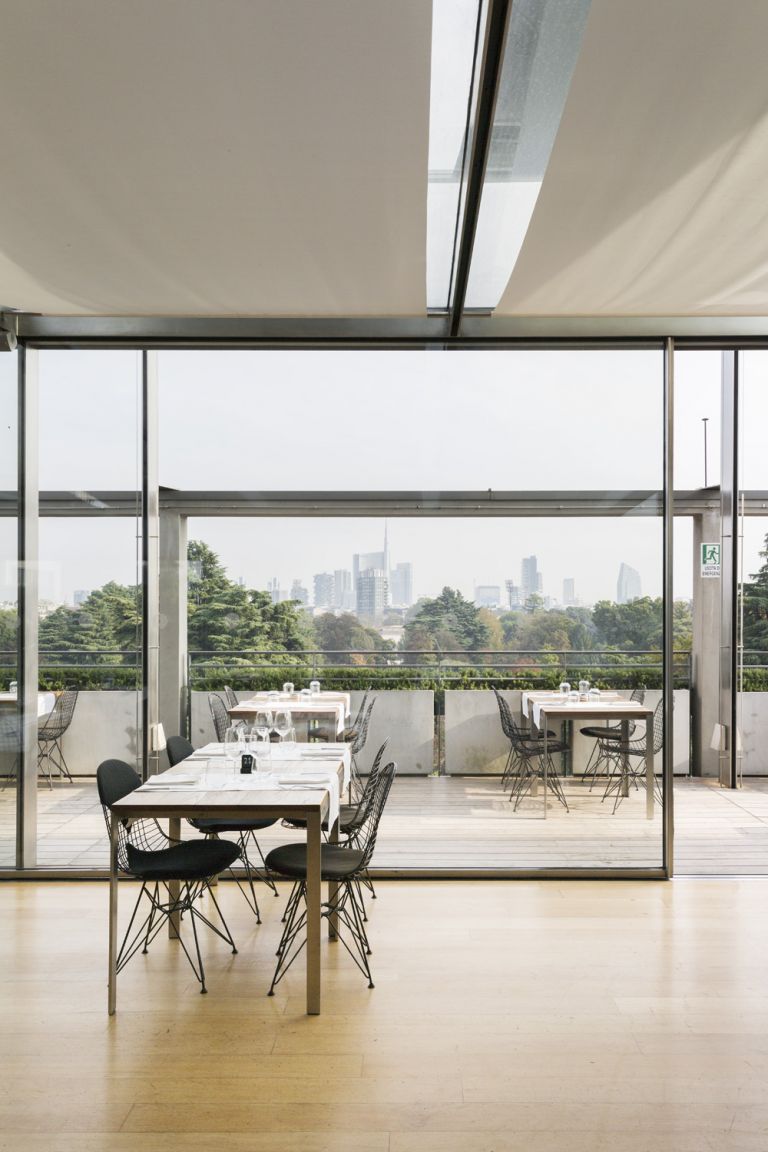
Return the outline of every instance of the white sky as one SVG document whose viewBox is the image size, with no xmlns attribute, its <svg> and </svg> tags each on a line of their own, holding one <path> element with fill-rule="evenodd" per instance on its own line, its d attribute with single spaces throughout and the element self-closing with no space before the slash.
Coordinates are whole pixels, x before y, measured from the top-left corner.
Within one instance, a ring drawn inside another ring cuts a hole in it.
<svg viewBox="0 0 768 1152">
<path fill-rule="evenodd" d="M 661 487 L 661 353 L 654 352 L 433 352 L 165 352 L 160 354 L 161 484 L 199 490 L 579 490 L 653 489 Z M 618 566 L 623 560 L 640 571 L 644 593 L 661 592 L 661 524 L 655 518 L 627 517 L 615 520 L 421 520 L 389 518 L 391 559 L 413 562 L 415 593 L 430 595 L 449 583 L 471 597 L 475 585 L 519 581 L 522 557 L 537 554 L 546 594 L 560 600 L 563 578 L 573 577 L 582 602 L 615 597 Z M 131 352 L 61 352 L 41 352 L 40 487 L 73 490 L 136 489 L 139 475 L 139 356 Z M 218 550 L 231 575 L 259 588 L 275 575 L 286 588 L 297 577 L 311 589 L 313 573 L 352 566 L 352 553 L 381 548 L 382 520 L 264 520 L 193 521 L 190 531 Z M 98 587 L 111 578 L 131 583 L 136 573 L 136 524 L 131 520 L 48 520 L 41 525 L 41 595 L 71 602 L 74 589 Z M 680 353 L 676 360 L 676 487 L 699 488 L 703 480 L 703 416 L 709 417 L 709 484 L 719 481 L 719 353 Z M 768 353 L 749 353 L 745 376 L 743 476 L 748 487 L 768 487 L 763 442 Z M 677 523 L 676 596 L 691 593 L 691 527 Z M 3 488 L 14 484 L 15 419 L 4 402 L 0 467 Z M 2 564 L 0 598 L 13 598 L 14 531 L 10 523 L 0 526 Z M 755 571 L 768 520 L 748 521 L 745 534 L 745 572 Z M 0 386 L 11 396 L 13 357 L 0 357 Z"/>
</svg>

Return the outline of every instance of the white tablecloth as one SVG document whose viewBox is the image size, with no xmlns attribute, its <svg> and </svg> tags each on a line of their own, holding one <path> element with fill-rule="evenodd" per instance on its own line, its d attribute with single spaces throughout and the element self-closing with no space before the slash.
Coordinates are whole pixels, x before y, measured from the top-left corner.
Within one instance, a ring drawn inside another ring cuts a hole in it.
<svg viewBox="0 0 768 1152">
<path fill-rule="evenodd" d="M 269 771 L 259 770 L 247 775 L 226 770 L 224 746 L 218 742 L 202 747 L 176 766 L 175 772 L 163 774 L 164 783 L 171 784 L 174 775 L 179 776 L 178 790 L 225 791 L 319 789 L 329 792 L 329 825 L 333 824 L 339 815 L 340 793 L 349 786 L 351 770 L 351 752 L 348 744 L 324 744 L 320 746 L 297 744 L 290 746 L 269 744 Z M 340 761 L 343 767 L 341 787 L 339 783 L 338 767 Z M 181 783 L 184 777 L 197 777 L 186 784 Z M 144 786 L 162 789 L 162 784 Z"/>
</svg>

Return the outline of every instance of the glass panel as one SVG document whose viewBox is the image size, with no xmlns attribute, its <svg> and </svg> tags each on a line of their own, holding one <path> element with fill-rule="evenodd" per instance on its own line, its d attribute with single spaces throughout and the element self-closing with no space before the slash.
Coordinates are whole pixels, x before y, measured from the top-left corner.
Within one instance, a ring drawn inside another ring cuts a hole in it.
<svg viewBox="0 0 768 1152">
<path fill-rule="evenodd" d="M 737 768 L 739 789 L 738 832 L 727 858 L 728 869 L 743 873 L 768 874 L 768 839 L 765 835 L 765 814 L 768 803 L 768 656 L 768 472 L 765 459 L 765 429 L 768 412 L 768 351 L 741 352 L 740 468 L 741 478 L 739 557 L 740 583 L 740 654 L 737 701 L 739 732 Z"/>
<path fill-rule="evenodd" d="M 104 867 L 108 858 L 106 834 L 95 786 L 95 770 L 102 759 L 118 757 L 138 768 L 141 757 L 139 730 L 141 687 L 140 566 L 141 359 L 139 353 L 124 351 L 40 352 L 40 617 L 39 644 L 41 717 L 38 810 L 38 864 L 42 867 L 73 868 Z"/>
<path fill-rule="evenodd" d="M 675 740 L 678 747 L 690 736 L 690 773 L 677 758 L 675 764 L 675 873 L 680 875 L 722 872 L 723 850 L 736 814 L 719 785 L 720 758 L 717 744 L 720 718 L 720 616 L 721 582 L 702 561 L 702 551 L 721 546 L 720 486 L 721 396 L 722 355 L 719 350 L 696 352 L 687 351 L 675 353 L 675 406 L 674 451 L 676 505 L 674 593 L 675 601 L 675 644 L 679 660 L 691 661 L 690 709 L 675 708 Z"/>
<path fill-rule="evenodd" d="M 498 304 L 518 258 L 539 193 L 561 119 L 590 6 L 590 0 L 561 0 L 556 5 L 537 0 L 515 0 L 511 12 L 493 127 L 466 301 L 468 307 L 493 308 Z"/>
<path fill-rule="evenodd" d="M 427 306 L 431 309 L 445 309 L 449 306 L 457 223 L 465 189 L 466 126 L 476 40 L 479 4 L 476 0 L 434 0 L 433 7 L 427 220 Z"/>
<path fill-rule="evenodd" d="M 0 357 L 0 500 L 3 506 L 0 521 L 0 868 L 15 866 L 16 808 L 16 777 L 20 744 L 20 719 L 17 706 L 16 685 L 18 674 L 17 550 L 18 510 L 17 438 L 18 428 L 17 377 L 17 354 L 3 353 Z"/>
<path fill-rule="evenodd" d="M 160 353 L 161 447 L 160 480 L 171 512 L 188 489 L 197 492 L 196 509 L 210 513 L 190 521 L 188 608 L 192 741 L 199 746 L 213 737 L 207 695 L 226 686 L 243 692 L 313 679 L 352 691 L 352 715 L 369 683 L 378 695 L 369 753 L 388 735 L 401 768 L 376 862 L 439 868 L 661 867 L 662 824 L 656 776 L 650 813 L 643 754 L 644 713 L 625 756 L 580 730 L 619 715 L 618 699 L 643 686 L 651 714 L 661 692 L 663 404 L 662 355 L 644 352 L 286 353 Z M 507 781 L 501 781 L 510 748 L 491 687 L 499 686 L 521 725 L 522 690 L 557 688 L 565 677 L 576 687 L 582 677 L 617 696 L 588 701 L 546 724 L 566 743 L 548 766 L 546 791 L 536 763 L 512 761 Z M 390 490 L 387 518 L 235 518 L 217 492 L 313 491 Z M 488 503 L 501 491 L 517 500 L 509 516 L 488 516 L 480 500 L 467 518 L 398 515 L 397 490 L 480 492 Z M 676 680 L 681 712 L 688 711 L 688 657 L 684 652 Z M 685 728 L 675 761 L 688 771 Z"/>
<path fill-rule="evenodd" d="M 396 352 L 166 352 L 160 353 L 160 484 L 182 490 L 231 491 L 493 491 L 659 489 L 661 409 L 647 398 L 648 376 L 659 354 L 646 352 Z"/>
</svg>

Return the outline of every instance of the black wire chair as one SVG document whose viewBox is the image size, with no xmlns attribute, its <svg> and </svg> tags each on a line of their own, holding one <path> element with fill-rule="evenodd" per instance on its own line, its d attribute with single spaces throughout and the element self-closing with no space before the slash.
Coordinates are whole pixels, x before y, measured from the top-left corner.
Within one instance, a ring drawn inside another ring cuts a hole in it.
<svg viewBox="0 0 768 1152">
<path fill-rule="evenodd" d="M 374 987 L 368 958 L 371 953 L 359 891 L 359 882 L 367 871 L 374 851 L 379 824 L 396 771 L 396 765 L 391 761 L 379 774 L 365 821 L 360 827 L 355 846 L 321 844 L 321 880 L 336 884 L 336 895 L 322 905 L 322 914 L 325 918 L 336 917 L 338 929 L 337 936 L 362 973 L 367 977 L 369 989 Z M 268 995 L 272 994 L 306 944 L 306 921 L 307 849 L 305 843 L 283 845 L 272 850 L 267 857 L 267 865 L 274 873 L 295 881 L 286 907 L 285 924 L 277 952 L 277 963 Z"/>
<path fill-rule="evenodd" d="M 600 771 L 601 765 L 605 764 L 606 768 L 610 769 L 610 763 L 605 757 L 601 750 L 601 739 L 605 747 L 605 741 L 620 741 L 622 737 L 622 724 L 603 726 L 588 726 L 580 729 L 581 735 L 591 738 L 596 741 L 582 777 L 582 783 L 586 783 L 589 778 L 591 792 L 598 775 L 604 775 Z M 629 699 L 640 704 L 644 703 L 646 688 L 644 686 L 633 689 Z M 632 737 L 636 729 L 636 721 L 630 721 L 628 728 L 628 737 Z"/>
<path fill-rule="evenodd" d="M 515 729 L 519 735 L 530 739 L 531 735 L 529 729 L 521 725 L 516 725 L 512 718 L 511 710 L 508 703 L 495 686 L 491 686 L 496 698 L 503 733 L 511 744 L 501 779 L 501 787 L 505 790 L 511 779 L 519 774 L 521 759 L 514 743 Z M 548 739 L 554 739 L 556 735 L 554 731 L 547 729 Z"/>
<path fill-rule="evenodd" d="M 139 949 L 146 954 L 149 946 L 172 917 L 179 924 L 184 913 L 189 913 L 194 941 L 195 958 L 179 933 L 178 939 L 201 987 L 201 993 L 206 993 L 205 974 L 197 930 L 198 922 L 205 925 L 230 946 L 233 954 L 238 951 L 213 893 L 211 882 L 219 873 L 229 868 L 239 855 L 239 846 L 225 840 L 173 841 L 165 834 L 155 819 L 120 819 L 118 833 L 117 861 L 120 872 L 141 880 L 141 888 L 118 953 L 116 971 L 120 972 Z M 141 786 L 141 779 L 132 767 L 120 760 L 110 758 L 97 768 L 97 787 L 109 835 L 112 829 L 112 805 Z M 223 929 L 218 927 L 196 907 L 196 901 L 206 892 L 210 896 Z M 135 927 L 140 906 L 145 896 L 150 908 L 142 921 Z M 173 895 L 169 886 L 172 881 L 180 882 L 178 895 Z"/>
<path fill-rule="evenodd" d="M 365 781 L 363 792 L 358 802 L 350 804 L 341 804 L 339 810 L 339 834 L 347 839 L 345 846 L 353 847 L 358 845 L 360 834 L 368 817 L 375 794 L 384 754 L 389 741 L 388 737 L 379 748 Z M 373 899 L 377 898 L 373 883 L 366 868 L 364 875 L 360 878 L 360 882 L 370 893 Z M 307 821 L 297 818 L 283 820 L 284 827 L 299 828 L 305 829 Z M 327 836 L 329 829 L 327 818 L 322 821 L 321 830 Z M 366 920 L 361 888 L 358 884 L 361 905 Z"/>
<path fill-rule="evenodd" d="M 275 825 L 276 819 L 256 819 L 239 821 L 230 819 L 202 818 L 188 820 L 191 826 L 208 837 L 215 838 L 222 834 L 236 835 L 248 887 L 244 888 L 238 875 L 230 868 L 230 872 L 237 885 L 256 917 L 257 923 L 261 923 L 260 911 L 253 880 L 262 881 L 277 896 L 278 892 L 273 879 L 269 876 L 264 860 L 264 856 L 255 833 Z M 194 752 L 193 744 L 181 736 L 168 737 L 166 750 L 170 766 L 175 766 Z M 251 853 L 258 855 L 261 865 L 255 863 Z"/>
<path fill-rule="evenodd" d="M 351 767 L 349 791 L 349 802 L 359 803 L 363 793 L 364 787 L 357 759 L 366 745 L 371 716 L 377 697 L 375 696 L 370 701 L 365 714 L 354 737 L 350 743 Z"/>
<path fill-rule="evenodd" d="M 208 696 L 209 707 L 213 721 L 216 738 L 217 742 L 223 743 L 225 738 L 226 729 L 232 725 L 228 714 L 227 707 L 221 697 L 218 693 L 210 692 Z"/>
<path fill-rule="evenodd" d="M 371 688 L 370 684 L 365 690 L 354 720 L 340 735 L 333 724 L 321 722 L 309 729 L 309 739 L 330 742 L 351 742 L 357 734 L 361 726 Z"/>
<path fill-rule="evenodd" d="M 38 771 L 48 778 L 49 787 L 53 788 L 52 771 L 56 772 L 60 778 L 65 778 L 72 784 L 72 777 L 62 750 L 61 741 L 71 723 L 78 697 L 78 689 L 65 689 L 57 698 L 51 712 L 38 723 Z"/>
<path fill-rule="evenodd" d="M 609 762 L 611 769 L 602 800 L 614 794 L 613 814 L 624 797 L 624 784 L 638 788 L 646 783 L 645 769 L 646 747 L 645 733 L 642 739 L 625 742 L 601 737 L 599 741 L 602 745 L 601 754 Z M 652 749 L 654 757 L 662 750 L 664 738 L 663 713 L 663 696 L 654 708 L 652 727 Z M 663 797 L 660 783 L 654 772 L 654 795 L 661 804 Z"/>
<path fill-rule="evenodd" d="M 554 754 L 568 754 L 569 745 L 562 740 L 550 739 L 547 732 L 547 753 L 545 762 L 545 743 L 542 736 L 534 736 L 529 732 L 525 732 L 517 724 L 508 709 L 508 719 L 510 726 L 510 737 L 517 766 L 517 774 L 510 791 L 509 800 L 513 803 L 516 812 L 522 800 L 531 790 L 535 781 L 541 781 L 555 796 L 568 812 L 569 810 L 561 781 L 553 758 Z"/>
<path fill-rule="evenodd" d="M 225 697 L 227 706 L 231 708 L 237 706 L 239 702 L 237 695 L 230 686 L 225 686 L 223 690 Z"/>
</svg>

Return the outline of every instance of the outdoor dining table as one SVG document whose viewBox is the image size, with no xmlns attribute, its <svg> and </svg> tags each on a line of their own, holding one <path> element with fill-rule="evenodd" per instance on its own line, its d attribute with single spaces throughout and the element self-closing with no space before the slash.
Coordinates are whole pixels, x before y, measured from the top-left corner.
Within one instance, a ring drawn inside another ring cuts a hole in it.
<svg viewBox="0 0 768 1152">
<path fill-rule="evenodd" d="M 547 813 L 547 771 L 548 763 L 547 742 L 547 728 L 550 721 L 598 719 L 621 722 L 621 744 L 626 745 L 629 740 L 629 725 L 631 721 L 644 720 L 646 733 L 645 746 L 646 778 L 646 819 L 654 819 L 654 793 L 653 708 L 639 702 L 624 699 L 617 693 L 602 692 L 599 699 L 573 701 L 559 693 L 543 692 L 523 692 L 522 697 L 522 711 L 543 738 L 543 753 L 544 819 Z M 622 763 L 621 796 L 627 796 L 629 783 L 628 757 L 624 754 Z"/>
<path fill-rule="evenodd" d="M 292 717 L 312 720 L 322 716 L 332 717 L 338 735 L 342 735 L 351 707 L 350 693 L 342 692 L 321 692 L 310 695 L 300 693 L 260 693 L 229 708 L 228 713 L 234 720 L 251 718 L 260 710 L 275 711 L 279 709 L 290 711 Z"/>
<path fill-rule="evenodd" d="M 112 805 L 110 852 L 109 951 L 108 1010 L 112 1016 L 116 1009 L 116 971 L 118 939 L 118 876 L 117 855 L 119 822 L 128 819 L 167 819 L 170 839 L 180 840 L 181 819 L 209 818 L 238 820 L 267 819 L 290 819 L 306 821 L 307 851 L 306 1012 L 318 1016 L 321 1006 L 321 830 L 327 818 L 331 843 L 338 840 L 339 797 L 349 782 L 350 756 L 348 745 L 325 744 L 321 748 L 296 745 L 292 750 L 274 746 L 272 772 L 241 775 L 226 769 L 223 745 L 209 745 L 156 777 L 158 784 L 146 783 Z M 171 898 L 178 898 L 179 881 L 168 881 Z M 197 782 L 184 786 L 173 779 L 197 775 Z M 178 939 L 179 923 L 169 922 L 169 937 Z M 335 937 L 336 924 L 329 919 L 329 936 Z"/>
</svg>

